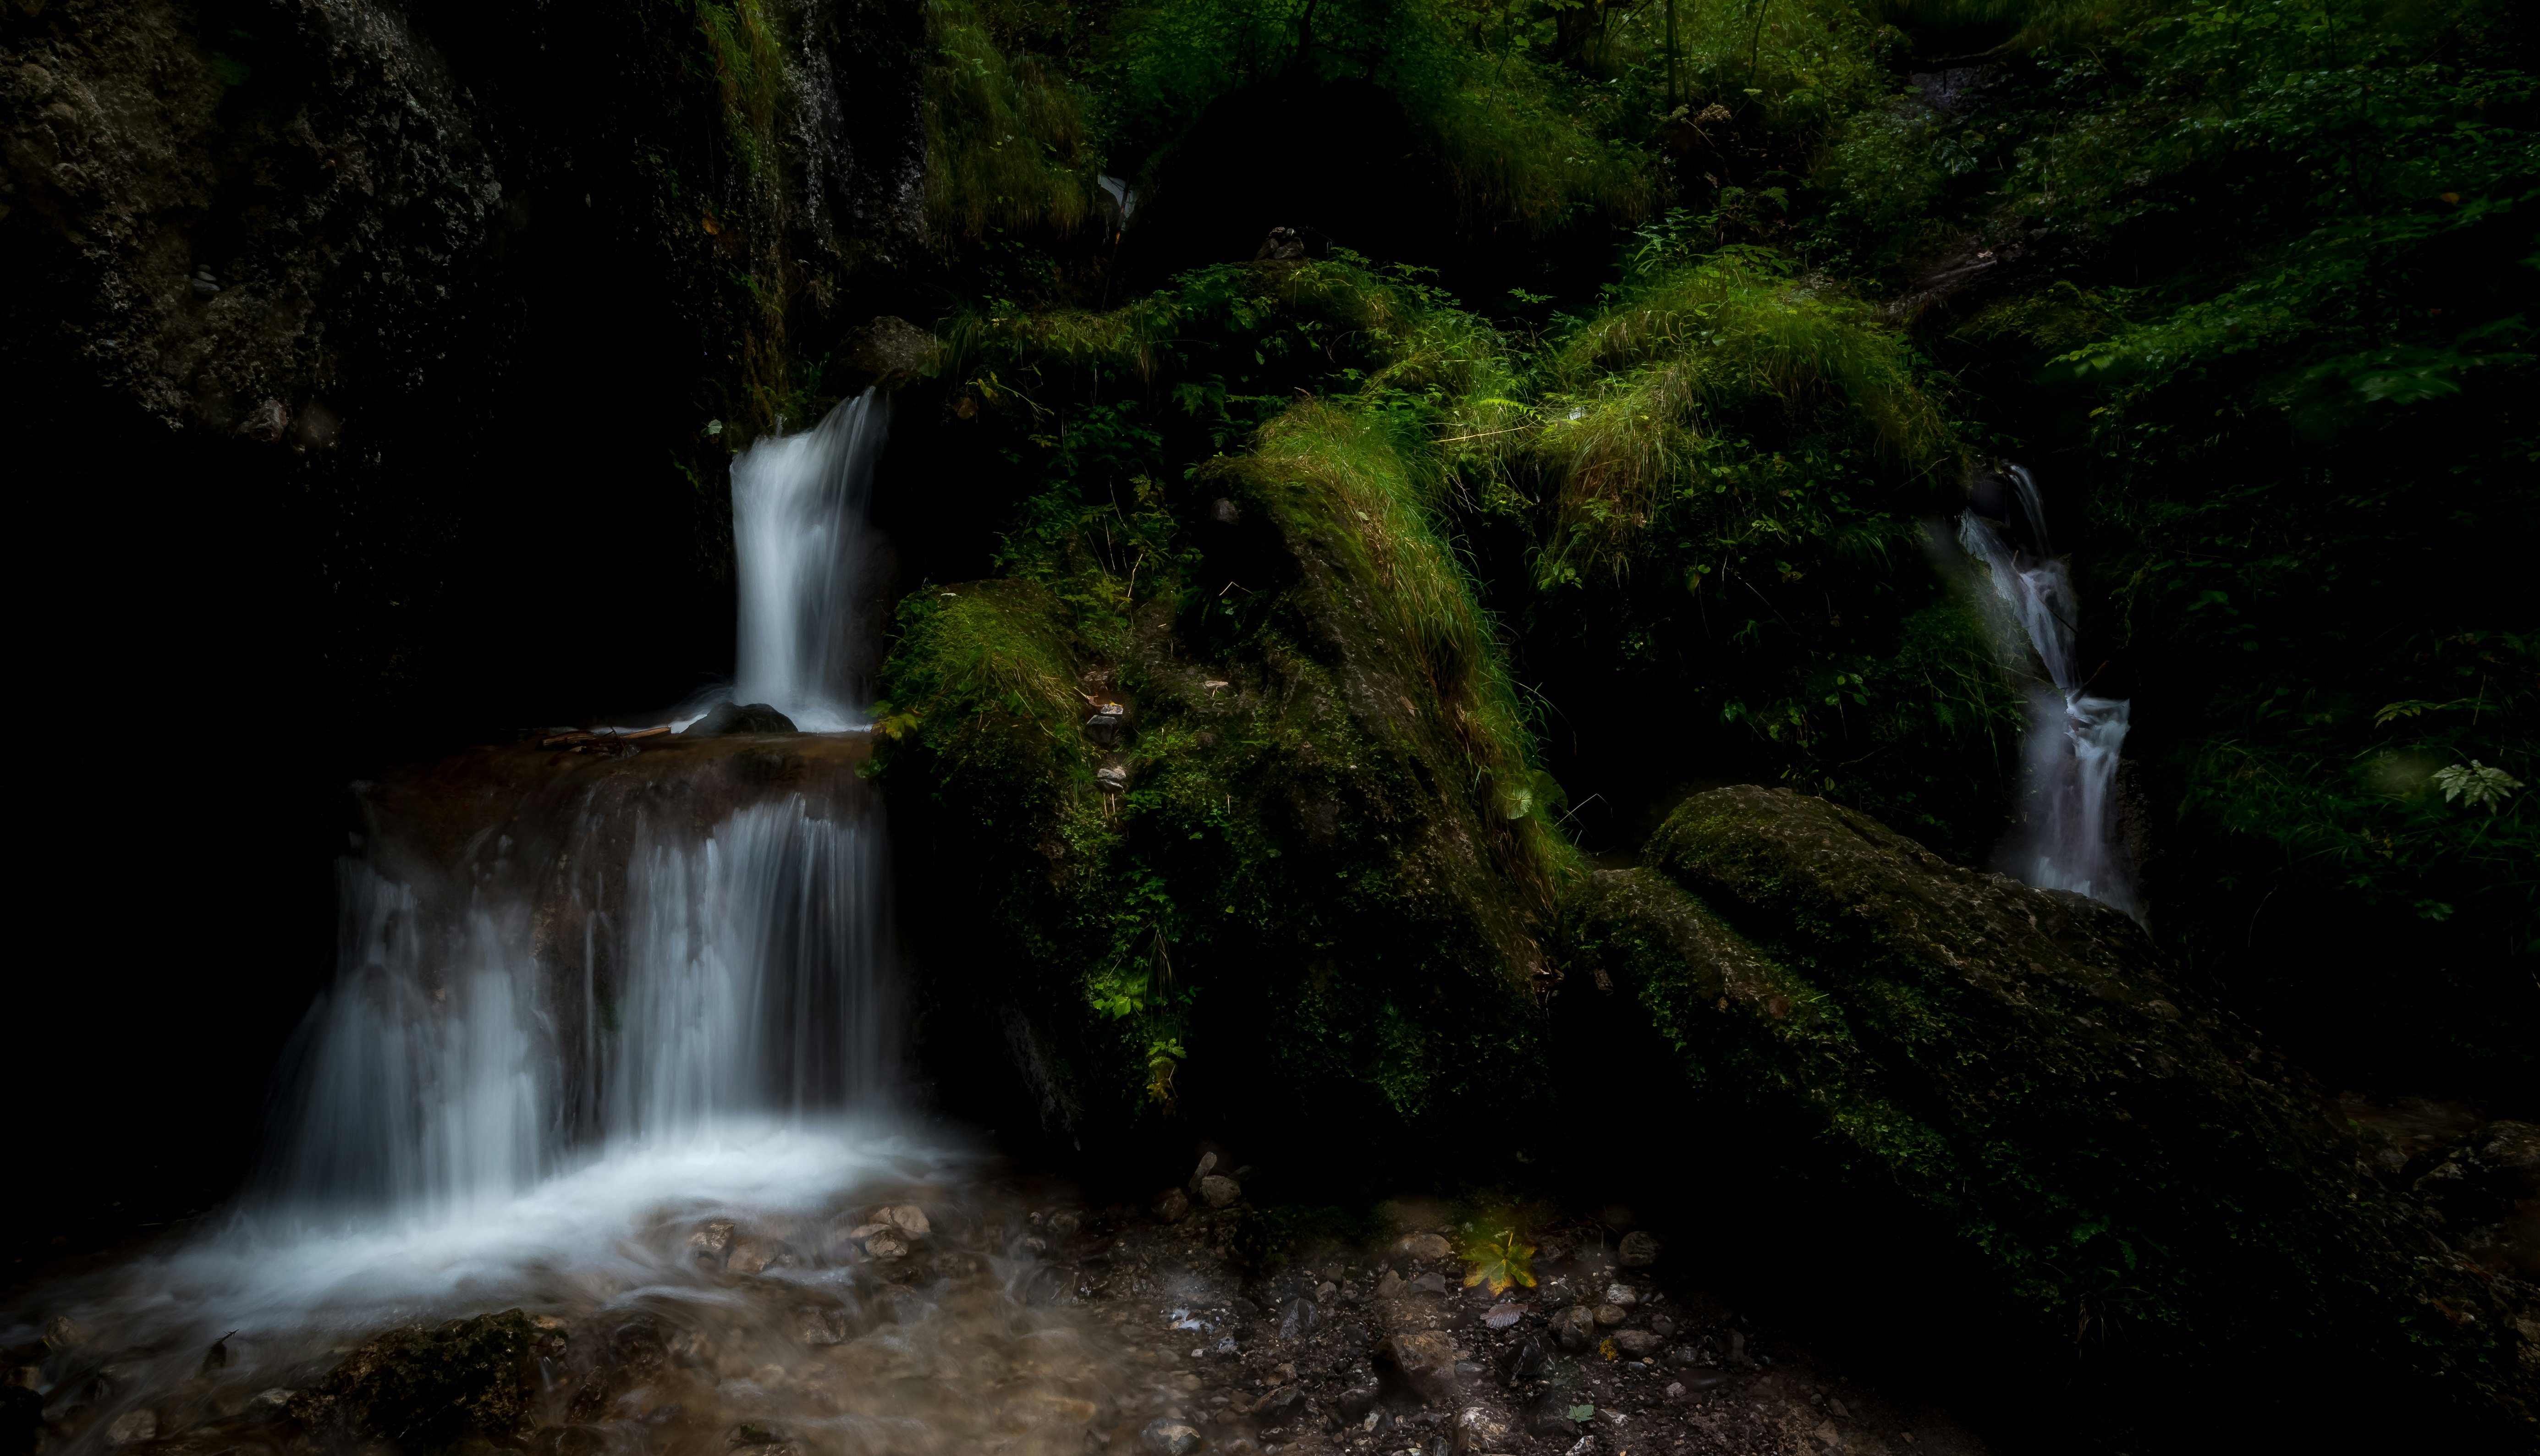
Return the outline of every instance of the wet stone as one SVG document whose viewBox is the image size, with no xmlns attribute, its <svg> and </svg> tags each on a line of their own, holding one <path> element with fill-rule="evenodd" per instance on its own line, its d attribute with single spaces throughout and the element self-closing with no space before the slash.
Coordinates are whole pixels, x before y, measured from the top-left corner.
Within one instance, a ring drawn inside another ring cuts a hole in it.
<svg viewBox="0 0 2540 1456">
<path fill-rule="evenodd" d="M 1141 1446 L 1152 1456 L 1189 1456 L 1199 1448 L 1202 1439 L 1198 1428 L 1183 1421 L 1167 1417 L 1150 1421 L 1141 1431 Z"/>
<path fill-rule="evenodd" d="M 1280 1339 L 1292 1342 L 1307 1338 L 1321 1326 L 1320 1308 L 1313 1301 L 1300 1297 L 1288 1300 L 1281 1310 L 1279 1329 Z"/>
<path fill-rule="evenodd" d="M 1551 1323 L 1555 1339 L 1564 1350 L 1576 1353 L 1594 1344 L 1596 1339 L 1596 1320 L 1594 1312 L 1585 1306 L 1573 1305 L 1557 1314 Z"/>
<path fill-rule="evenodd" d="M 1663 1347 L 1663 1338 L 1652 1331 L 1627 1329 L 1617 1332 L 1613 1337 L 1615 1345 L 1624 1354 L 1637 1358 L 1653 1356 Z"/>
</svg>

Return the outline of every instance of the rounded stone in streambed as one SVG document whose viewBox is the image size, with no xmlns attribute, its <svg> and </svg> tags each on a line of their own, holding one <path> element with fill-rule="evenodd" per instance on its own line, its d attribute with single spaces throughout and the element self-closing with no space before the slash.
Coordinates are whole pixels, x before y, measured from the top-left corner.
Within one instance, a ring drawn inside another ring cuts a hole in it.
<svg viewBox="0 0 2540 1456">
<path fill-rule="evenodd" d="M 1596 1342 L 1596 1319 L 1593 1311 L 1588 1306 L 1573 1305 L 1557 1314 L 1552 1321 L 1552 1331 L 1556 1340 L 1566 1352 L 1577 1352 L 1587 1349 Z"/>
<path fill-rule="evenodd" d="M 1141 1446 L 1152 1456 L 1190 1456 L 1201 1444 L 1200 1434 L 1195 1427 L 1183 1421 L 1167 1417 L 1150 1421 L 1141 1432 Z"/>
<path fill-rule="evenodd" d="M 799 732 L 795 723 L 768 704 L 738 705 L 727 701 L 716 705 L 701 718 L 682 730 L 682 736 L 718 736 L 747 733 Z"/>
</svg>

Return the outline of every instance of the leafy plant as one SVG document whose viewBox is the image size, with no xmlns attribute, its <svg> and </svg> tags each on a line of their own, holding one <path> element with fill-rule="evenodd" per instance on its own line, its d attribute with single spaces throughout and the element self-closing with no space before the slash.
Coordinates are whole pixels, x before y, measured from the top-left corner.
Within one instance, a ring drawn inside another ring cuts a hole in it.
<svg viewBox="0 0 2540 1456">
<path fill-rule="evenodd" d="M 2432 777 L 2433 783 L 2443 790 L 2446 802 L 2459 799 L 2464 807 L 2475 807 L 2485 803 L 2492 815 L 2512 792 L 2525 786 L 2499 767 L 2483 766 L 2475 758 L 2466 765 L 2453 765 L 2436 771 Z"/>
<path fill-rule="evenodd" d="M 1470 1265 L 1463 1282 L 1465 1287 L 1484 1286 L 1494 1297 L 1515 1286 L 1534 1287 L 1536 1282 L 1529 1264 L 1537 1248 L 1523 1242 L 1512 1227 L 1492 1236 L 1481 1236 L 1467 1243 L 1463 1256 Z"/>
</svg>

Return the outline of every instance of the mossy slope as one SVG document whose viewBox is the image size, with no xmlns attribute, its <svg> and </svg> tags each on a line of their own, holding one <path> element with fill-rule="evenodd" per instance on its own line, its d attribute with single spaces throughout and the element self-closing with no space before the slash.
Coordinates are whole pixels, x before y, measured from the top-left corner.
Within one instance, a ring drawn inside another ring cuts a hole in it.
<svg viewBox="0 0 2540 1456">
<path fill-rule="evenodd" d="M 1015 453 L 1049 450 L 1045 490 L 1023 503 L 1001 551 L 1004 579 L 922 588 L 904 600 L 882 686 L 881 772 L 895 794 L 929 800 L 909 879 L 921 883 L 934 1003 L 928 1037 L 1002 1037 L 1047 1130 L 1070 1138 L 1134 1136 L 1185 1116 L 1263 1121 L 1304 1132 L 1302 1113 L 1346 1116 L 1375 1144 L 1512 1098 L 1540 1077 L 1539 935 L 1570 853 L 1543 820 L 1559 791 L 1531 765 L 1531 739 L 1498 644 L 1438 509 L 1447 464 L 1426 432 L 1361 399 L 1304 398 L 1274 410 L 1237 452 L 1203 461 L 1170 486 L 1137 467 L 1154 446 L 1141 404 L 1081 411 Z M 1237 307 L 1338 323 L 1325 340 L 1396 384 L 1450 373 L 1380 282 L 1343 268 L 1260 265 L 1224 271 L 1131 313 L 1043 320 L 979 341 L 952 417 L 994 430 L 999 412 L 1047 431 L 1023 388 L 1075 370 L 1144 371 L 1212 432 L 1228 430 L 1226 380 L 1177 388 L 1212 290 L 1234 289 Z M 1084 723 L 1100 700 L 1127 709 L 1116 743 L 1099 743 Z"/>
<path fill-rule="evenodd" d="M 2410 1206 L 2365 1177 L 2322 1091 L 2181 985 L 2134 922 L 2101 904 L 1950 865 L 1855 811 L 1785 791 L 1736 787 L 1691 798 L 1653 839 L 1646 869 L 1600 872 L 1571 901 L 1569 958 L 1635 998 L 1677 1054 L 1689 1094 L 1718 1108 L 1776 1110 L 1818 1134 L 1811 1159 L 1870 1215 L 1927 1219 L 1988 1276 L 1991 1297 L 2040 1341 L 2069 1343 L 2098 1370 L 2165 1367 L 2172 1379 L 2317 1344 L 2316 1357 L 2367 1358 L 2510 1423 L 2531 1418 L 2532 1365 L 2518 1356 L 2514 1318 L 2530 1316 L 2532 1290 L 2460 1261 L 2427 1233 Z"/>
</svg>

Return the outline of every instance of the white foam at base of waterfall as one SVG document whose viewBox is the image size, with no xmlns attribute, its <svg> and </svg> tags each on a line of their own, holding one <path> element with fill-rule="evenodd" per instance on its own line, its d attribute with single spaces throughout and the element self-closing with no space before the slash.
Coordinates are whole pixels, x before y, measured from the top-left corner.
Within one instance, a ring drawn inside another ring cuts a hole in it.
<svg viewBox="0 0 2540 1456">
<path fill-rule="evenodd" d="M 755 1221 L 813 1218 L 860 1186 L 880 1182 L 894 1187 L 950 1175 L 967 1163 L 967 1154 L 916 1143 L 884 1121 L 842 1118 L 808 1122 L 736 1116 L 666 1138 L 615 1140 L 505 1198 L 338 1218 L 305 1208 L 244 1208 L 179 1245 L 121 1268 L 77 1298 L 53 1304 L 80 1324 L 183 1341 L 194 1355 L 224 1329 L 241 1328 L 250 1345 L 335 1332 L 361 1333 L 388 1323 L 585 1298 L 612 1299 L 661 1284 L 665 1275 L 648 1234 L 657 1224 L 713 1213 Z"/>
<path fill-rule="evenodd" d="M 2076 657 L 2078 615 L 2067 563 L 2058 557 L 2027 555 L 1993 522 L 1970 512 L 1959 520 L 1958 540 L 1984 571 L 1991 589 L 1997 645 L 2007 660 L 2043 668 L 2046 679 L 2027 690 L 2028 728 L 2022 739 L 2021 821 L 2002 847 L 2000 867 L 2028 884 L 2084 894 L 2141 918 L 2142 909 L 2119 836 L 2115 798 L 2116 776 L 2131 719 L 2128 702 L 2089 695 Z M 2033 529 L 2045 535 L 2039 492 L 2028 471 L 2012 465 L 2012 477 Z"/>
</svg>

